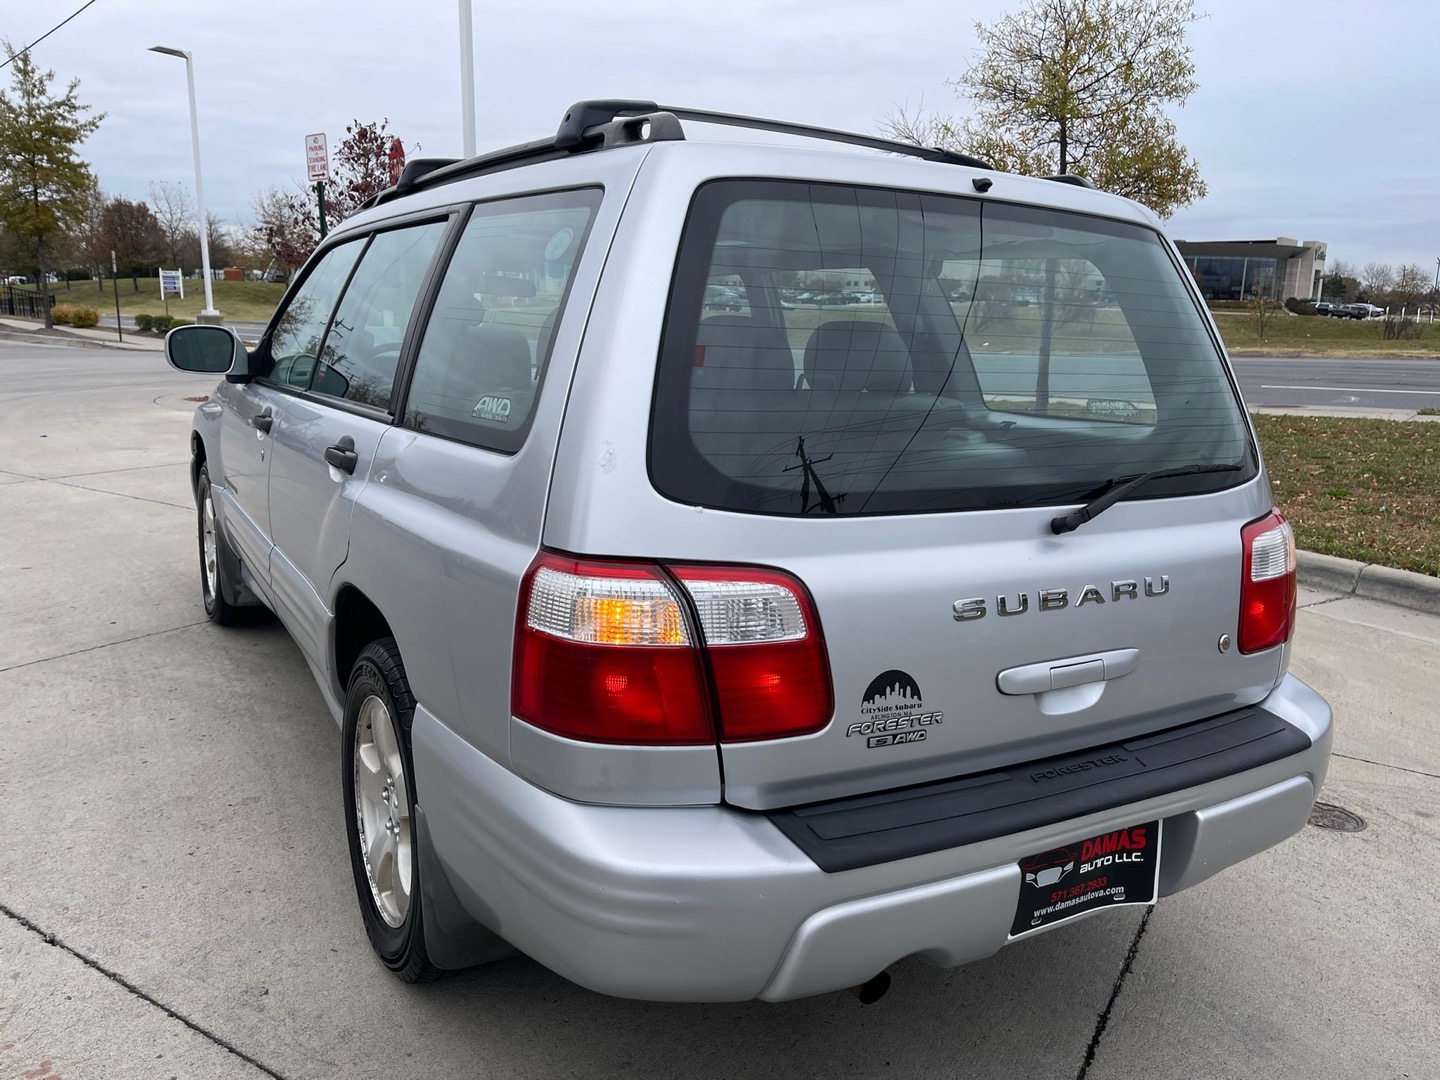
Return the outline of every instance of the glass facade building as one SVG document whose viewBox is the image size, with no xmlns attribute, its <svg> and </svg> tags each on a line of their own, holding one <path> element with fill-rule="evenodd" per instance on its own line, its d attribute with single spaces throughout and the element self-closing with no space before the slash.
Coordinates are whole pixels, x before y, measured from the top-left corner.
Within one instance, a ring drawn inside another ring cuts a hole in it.
<svg viewBox="0 0 1440 1080">
<path fill-rule="evenodd" d="M 1280 301 L 1279 284 L 1283 279 L 1280 259 L 1261 257 L 1210 256 L 1191 255 L 1184 258 L 1206 300 L 1246 300 L 1258 294 Z"/>
<path fill-rule="evenodd" d="M 1177 241 L 1177 246 L 1206 301 L 1243 301 L 1261 295 L 1280 302 L 1293 297 L 1307 300 L 1319 298 L 1321 282 L 1325 272 L 1326 245 L 1318 241 L 1299 241 L 1283 237 L 1273 240 L 1196 242 Z"/>
</svg>

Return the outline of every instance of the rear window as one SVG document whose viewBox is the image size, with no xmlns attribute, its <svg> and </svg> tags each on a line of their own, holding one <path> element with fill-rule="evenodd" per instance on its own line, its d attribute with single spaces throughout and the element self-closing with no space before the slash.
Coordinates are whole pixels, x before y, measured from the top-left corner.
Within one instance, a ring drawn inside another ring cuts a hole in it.
<svg viewBox="0 0 1440 1080">
<path fill-rule="evenodd" d="M 798 182 L 737 180 L 713 182 L 697 192 L 682 243 L 662 342 L 650 444 L 650 471 L 659 492 L 679 501 L 739 511 L 790 515 L 906 513 L 1067 504 L 1099 493 L 1117 477 L 1190 464 L 1239 464 L 1241 471 L 1156 480 L 1137 497 L 1200 493 L 1244 483 L 1257 469 L 1242 411 L 1196 305 L 1157 234 L 1143 227 L 1083 215 L 938 195 Z"/>
</svg>

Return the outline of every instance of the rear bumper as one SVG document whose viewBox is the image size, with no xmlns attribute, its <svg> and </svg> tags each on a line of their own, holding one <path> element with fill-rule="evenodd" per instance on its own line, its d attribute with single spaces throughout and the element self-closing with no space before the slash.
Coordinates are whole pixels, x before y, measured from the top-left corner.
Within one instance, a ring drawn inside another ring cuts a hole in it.
<svg viewBox="0 0 1440 1080">
<path fill-rule="evenodd" d="M 466 911 L 520 949 L 572 981 L 607 994 L 659 1000 L 785 1000 L 857 985 L 910 954 L 947 966 L 984 958 L 1005 945 L 1020 883 L 1019 858 L 1141 821 L 1165 819 L 1160 892 L 1177 892 L 1283 840 L 1302 828 L 1328 767 L 1332 729 L 1327 703 L 1298 680 L 1288 676 L 1262 705 L 1310 738 L 1309 748 L 1258 767 L 1061 822 L 893 861 L 826 874 L 764 815 L 725 807 L 626 808 L 575 804 L 532 786 L 469 745 L 421 708 L 412 731 L 417 787 L 438 860 Z"/>
</svg>

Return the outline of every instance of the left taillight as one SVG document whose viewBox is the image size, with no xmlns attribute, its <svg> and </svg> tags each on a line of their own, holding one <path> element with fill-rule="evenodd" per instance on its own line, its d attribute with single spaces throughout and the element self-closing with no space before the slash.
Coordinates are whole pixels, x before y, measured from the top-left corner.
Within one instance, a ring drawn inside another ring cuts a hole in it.
<svg viewBox="0 0 1440 1080">
<path fill-rule="evenodd" d="M 1273 510 L 1269 514 L 1244 526 L 1241 534 L 1243 558 L 1240 616 L 1238 630 L 1238 650 L 1245 654 L 1259 652 L 1283 643 L 1289 639 L 1293 631 L 1296 607 L 1296 555 L 1292 530 L 1281 514 Z"/>
<path fill-rule="evenodd" d="M 781 738 L 820 730 L 829 722 L 834 703 L 828 664 L 813 603 L 801 582 L 786 574 L 762 568 L 687 565 L 662 567 L 652 563 L 575 558 L 542 551 L 526 575 L 519 596 L 512 685 L 512 712 L 526 722 L 569 738 L 606 743 L 674 745 Z"/>
</svg>

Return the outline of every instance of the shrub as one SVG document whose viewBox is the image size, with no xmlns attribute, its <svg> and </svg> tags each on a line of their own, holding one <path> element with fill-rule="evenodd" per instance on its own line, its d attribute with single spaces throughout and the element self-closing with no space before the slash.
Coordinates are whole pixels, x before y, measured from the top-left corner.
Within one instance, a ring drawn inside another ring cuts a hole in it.
<svg viewBox="0 0 1440 1080">
<path fill-rule="evenodd" d="M 87 307 L 73 307 L 70 312 L 71 325 L 80 328 L 92 328 L 98 325 L 99 315 L 95 309 Z"/>
<path fill-rule="evenodd" d="M 150 316 L 150 325 L 149 329 L 158 333 L 165 333 L 174 323 L 174 319 L 170 316 L 162 314 Z"/>
<path fill-rule="evenodd" d="M 1284 301 L 1284 305 L 1287 310 L 1294 314 L 1301 315 L 1316 315 L 1314 304 L 1291 296 Z"/>
<path fill-rule="evenodd" d="M 148 332 L 154 330 L 154 317 L 148 314 L 139 314 L 135 316 L 136 327 L 139 331 Z"/>
<path fill-rule="evenodd" d="M 169 320 L 169 328 L 191 325 L 193 324 L 193 320 L 188 319 L 181 317 L 174 317 Z"/>
<path fill-rule="evenodd" d="M 51 315 L 53 324 L 59 326 L 66 326 L 71 325 L 72 313 L 72 308 L 68 305 L 61 305 L 57 304 L 52 307 Z"/>
</svg>

